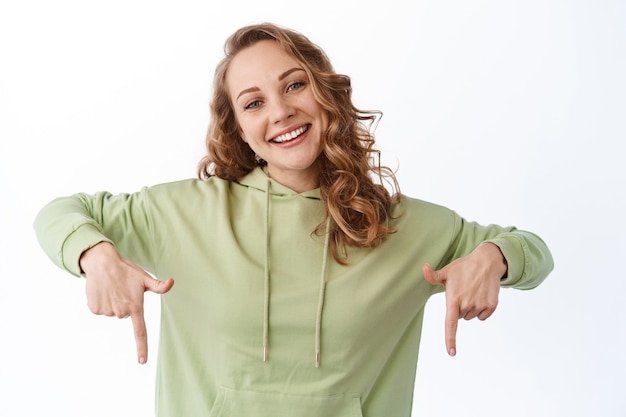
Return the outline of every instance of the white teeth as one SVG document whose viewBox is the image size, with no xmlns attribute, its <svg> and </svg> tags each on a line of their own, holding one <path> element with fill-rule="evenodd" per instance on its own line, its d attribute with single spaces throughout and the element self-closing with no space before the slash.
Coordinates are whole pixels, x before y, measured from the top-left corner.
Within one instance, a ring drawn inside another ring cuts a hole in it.
<svg viewBox="0 0 626 417">
<path fill-rule="evenodd" d="M 295 130 L 279 136 L 271 140 L 274 142 L 280 143 L 291 140 L 302 134 L 308 130 L 308 126 L 303 126 Z"/>
</svg>

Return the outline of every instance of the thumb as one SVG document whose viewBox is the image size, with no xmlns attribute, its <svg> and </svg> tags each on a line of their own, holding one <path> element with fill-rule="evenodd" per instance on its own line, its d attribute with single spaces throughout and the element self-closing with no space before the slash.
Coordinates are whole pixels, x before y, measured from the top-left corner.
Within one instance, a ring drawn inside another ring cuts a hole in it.
<svg viewBox="0 0 626 417">
<path fill-rule="evenodd" d="M 445 277 L 444 273 L 440 270 L 435 271 L 429 264 L 424 264 L 422 269 L 425 280 L 434 285 L 445 285 Z"/>
<path fill-rule="evenodd" d="M 165 281 L 161 281 L 157 279 L 148 277 L 144 281 L 144 285 L 145 291 L 150 291 L 157 294 L 164 294 L 168 292 L 172 288 L 174 284 L 174 280 L 171 278 Z"/>
</svg>

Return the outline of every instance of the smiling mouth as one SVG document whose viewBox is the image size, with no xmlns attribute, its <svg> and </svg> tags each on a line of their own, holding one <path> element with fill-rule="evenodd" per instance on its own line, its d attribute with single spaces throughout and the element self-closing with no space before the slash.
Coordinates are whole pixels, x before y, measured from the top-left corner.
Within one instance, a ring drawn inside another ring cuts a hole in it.
<svg viewBox="0 0 626 417">
<path fill-rule="evenodd" d="M 270 140 L 270 142 L 279 143 L 284 143 L 292 140 L 306 132 L 309 129 L 310 125 L 306 125 L 292 131 L 278 136 Z"/>
</svg>

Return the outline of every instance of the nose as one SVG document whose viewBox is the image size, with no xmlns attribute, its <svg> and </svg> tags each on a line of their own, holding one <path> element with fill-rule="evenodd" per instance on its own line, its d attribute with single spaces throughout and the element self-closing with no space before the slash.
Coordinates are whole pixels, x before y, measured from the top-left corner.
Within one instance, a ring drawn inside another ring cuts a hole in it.
<svg viewBox="0 0 626 417">
<path fill-rule="evenodd" d="M 284 121 L 288 119 L 295 114 L 295 109 L 291 102 L 287 98 L 283 97 L 277 97 L 273 100 L 272 104 L 271 119 L 272 123 L 279 123 Z"/>
</svg>

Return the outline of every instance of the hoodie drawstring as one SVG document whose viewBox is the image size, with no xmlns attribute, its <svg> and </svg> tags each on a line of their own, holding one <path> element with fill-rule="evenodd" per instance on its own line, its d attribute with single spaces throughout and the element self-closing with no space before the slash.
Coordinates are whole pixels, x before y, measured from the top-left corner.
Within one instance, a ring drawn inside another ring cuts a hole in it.
<svg viewBox="0 0 626 417">
<path fill-rule="evenodd" d="M 264 280 L 264 308 L 263 331 L 263 360 L 264 362 L 268 360 L 269 330 L 269 311 L 270 289 L 270 272 L 269 274 L 270 262 L 269 248 L 270 234 L 270 190 L 271 182 L 268 177 L 266 185 L 266 202 L 265 241 L 265 257 Z"/>
<path fill-rule="evenodd" d="M 271 180 L 268 178 L 266 185 L 266 201 L 265 208 L 266 212 L 265 227 L 265 253 L 264 280 L 263 321 L 263 361 L 266 362 L 269 358 L 269 320 L 270 298 L 270 196 Z M 325 228 L 325 235 L 319 293 L 316 316 L 315 331 L 315 354 L 314 363 L 316 368 L 320 368 L 321 358 L 321 342 L 322 320 L 327 279 L 328 256 L 330 241 L 331 216 L 328 216 Z"/>
<path fill-rule="evenodd" d="M 331 218 L 329 215 L 326 222 L 325 238 L 323 258 L 318 302 L 316 319 L 315 334 L 315 367 L 319 368 L 320 364 L 321 348 L 321 336 L 322 316 L 325 297 L 325 292 L 327 280 L 327 269 L 328 251 L 330 239 L 330 224 Z"/>
</svg>

